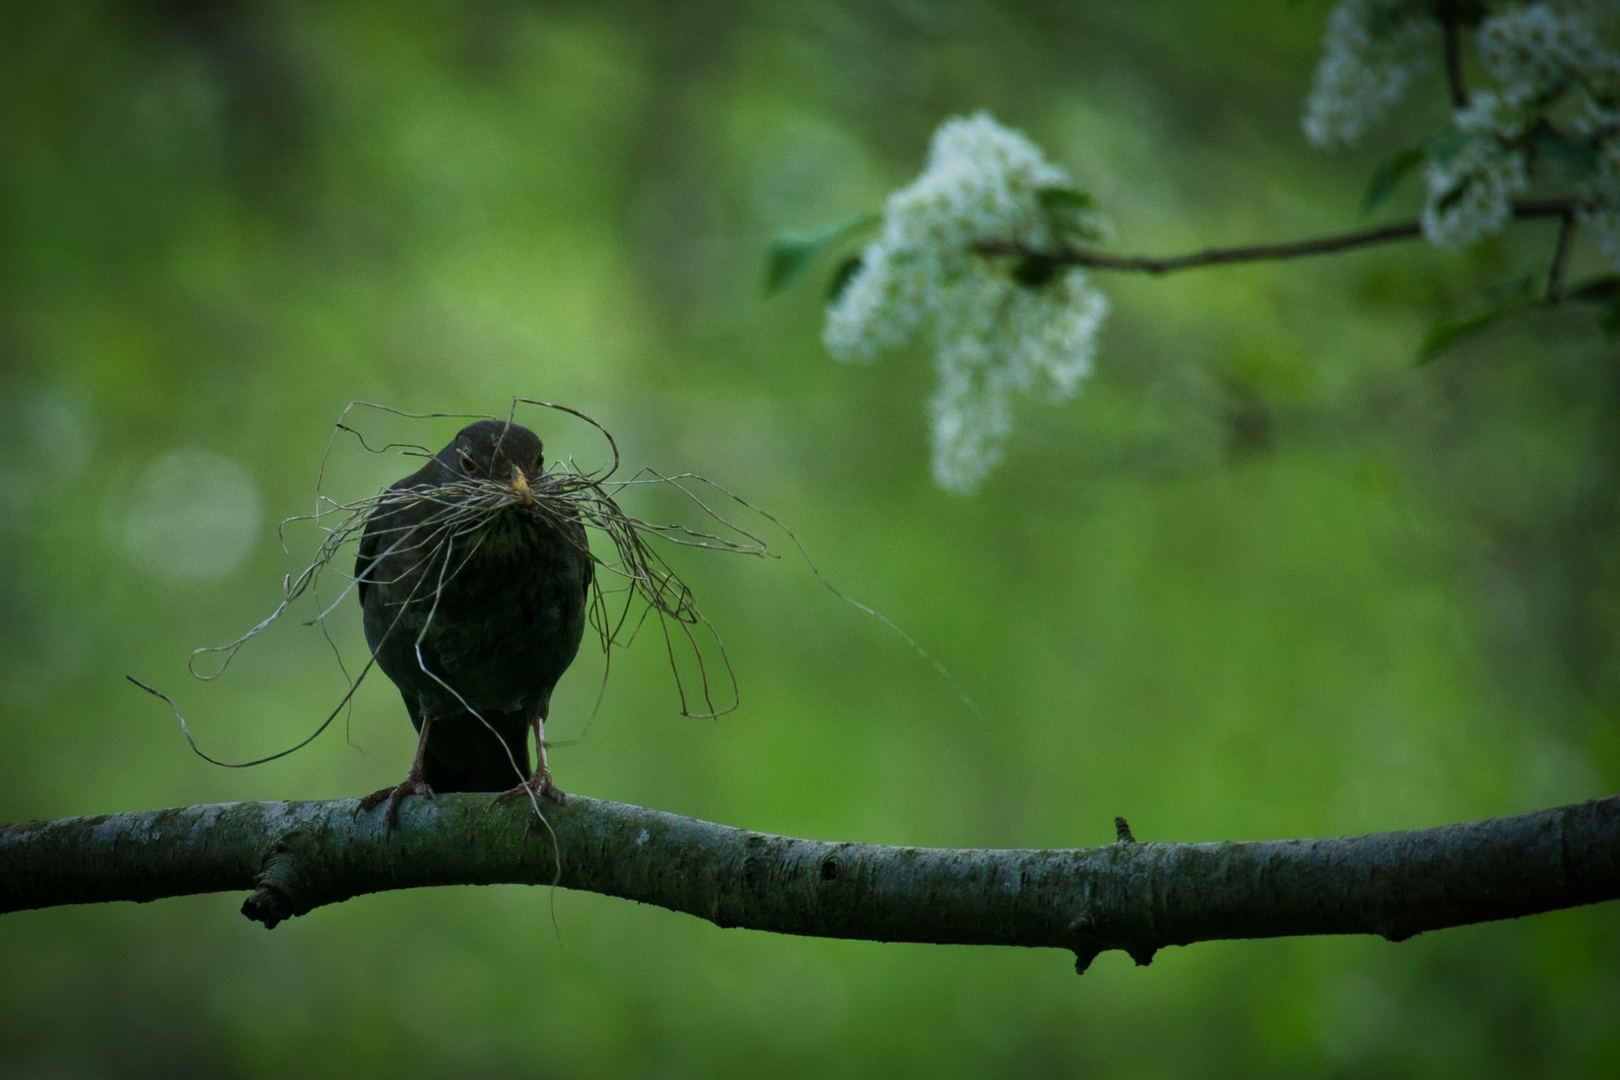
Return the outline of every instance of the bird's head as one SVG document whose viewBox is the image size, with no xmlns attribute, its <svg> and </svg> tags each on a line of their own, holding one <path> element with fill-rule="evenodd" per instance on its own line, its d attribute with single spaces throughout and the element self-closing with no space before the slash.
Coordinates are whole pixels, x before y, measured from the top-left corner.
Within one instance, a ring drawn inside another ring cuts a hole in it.
<svg viewBox="0 0 1620 1080">
<path fill-rule="evenodd" d="M 445 464 L 468 478 L 491 480 L 508 485 L 526 502 L 532 501 L 531 483 L 541 475 L 543 467 L 543 446 L 539 437 L 531 430 L 518 424 L 493 420 L 482 420 L 465 427 L 440 457 Z"/>
</svg>

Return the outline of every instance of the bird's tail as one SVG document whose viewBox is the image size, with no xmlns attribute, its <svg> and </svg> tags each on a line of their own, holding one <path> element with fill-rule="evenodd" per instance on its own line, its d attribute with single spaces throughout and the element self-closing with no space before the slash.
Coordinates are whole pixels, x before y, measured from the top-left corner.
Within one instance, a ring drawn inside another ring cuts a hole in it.
<svg viewBox="0 0 1620 1080">
<path fill-rule="evenodd" d="M 531 769 L 528 742 L 529 722 L 521 712 L 501 713 L 483 711 L 482 719 L 469 713 L 434 719 L 424 754 L 423 778 L 436 792 L 477 791 L 506 791 L 529 779 Z"/>
</svg>

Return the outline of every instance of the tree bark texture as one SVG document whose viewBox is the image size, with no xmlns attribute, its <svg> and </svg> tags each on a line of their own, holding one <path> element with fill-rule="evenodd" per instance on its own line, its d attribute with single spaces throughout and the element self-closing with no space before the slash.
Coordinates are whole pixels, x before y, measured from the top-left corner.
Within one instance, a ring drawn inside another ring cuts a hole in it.
<svg viewBox="0 0 1620 1080">
<path fill-rule="evenodd" d="M 0 911 L 117 900 L 147 901 L 184 894 L 252 889 L 243 913 L 267 925 L 367 892 L 437 885 L 511 883 L 556 884 L 662 906 L 729 927 L 865 940 L 1058 947 L 1074 951 L 1081 971 L 1103 950 L 1122 949 L 1143 965 L 1163 946 L 1222 939 L 1367 932 L 1398 941 L 1427 930 L 1536 913 L 1620 898 L 1620 796 L 1526 814 L 1433 828 L 1336 839 L 1189 843 L 1137 842 L 1121 820 L 1118 843 L 1083 849 L 939 849 L 792 839 L 574 794 L 565 806 L 546 804 L 544 825 L 521 803 L 493 806 L 489 795 L 458 794 L 406 800 L 391 831 L 380 808 L 356 817 L 357 800 L 220 804 L 0 825 Z"/>
</svg>

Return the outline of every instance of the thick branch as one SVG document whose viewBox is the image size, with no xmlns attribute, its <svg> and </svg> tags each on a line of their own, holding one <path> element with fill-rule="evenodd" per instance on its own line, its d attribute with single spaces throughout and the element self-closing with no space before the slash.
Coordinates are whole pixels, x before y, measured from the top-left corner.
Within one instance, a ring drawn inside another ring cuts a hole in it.
<svg viewBox="0 0 1620 1080">
<path fill-rule="evenodd" d="M 1183 269 L 1224 264 L 1276 260 L 1331 253 L 1389 242 L 1413 239 L 1422 235 L 1419 221 L 1410 221 L 1332 236 L 1295 241 L 1214 248 L 1179 256 L 1125 256 L 1102 253 L 1070 246 L 1052 249 L 1039 249 L 1015 242 L 987 241 L 978 244 L 977 249 L 981 254 L 1014 256 L 1055 266 L 1076 265 L 1098 269 L 1145 272 L 1156 275 Z M 1513 217 L 1520 219 L 1556 217 L 1568 219 L 1577 207 L 1568 200 L 1517 201 L 1513 206 Z"/>
<path fill-rule="evenodd" d="M 489 796 L 466 794 L 407 800 L 390 836 L 377 809 L 356 819 L 357 800 L 209 805 L 0 826 L 0 911 L 115 900 L 145 901 L 192 893 L 254 890 L 242 910 L 265 925 L 364 893 L 434 885 L 550 882 L 684 911 L 727 927 L 867 940 L 1061 947 L 1075 951 L 1082 971 L 1101 950 L 1121 949 L 1146 964 L 1158 948 L 1206 940 L 1320 934 L 1373 933 L 1398 941 L 1419 932 L 1620 898 L 1620 796 L 1522 815 L 1420 830 L 1339 839 L 1209 843 L 1138 843 L 1119 822 L 1120 842 L 1097 848 L 1041 850 L 932 849 L 786 839 L 581 795 L 546 809 L 549 827 L 526 824 L 527 806 L 492 807 Z"/>
</svg>

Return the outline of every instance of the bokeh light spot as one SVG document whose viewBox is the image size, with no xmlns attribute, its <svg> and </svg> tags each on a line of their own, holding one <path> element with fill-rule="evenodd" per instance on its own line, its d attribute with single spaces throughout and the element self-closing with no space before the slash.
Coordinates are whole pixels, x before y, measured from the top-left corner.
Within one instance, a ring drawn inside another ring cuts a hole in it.
<svg viewBox="0 0 1620 1080">
<path fill-rule="evenodd" d="M 215 579 L 231 573 L 245 561 L 255 546 L 262 518 L 261 503 L 256 483 L 246 469 L 234 461 L 201 449 L 180 449 L 155 458 L 135 483 L 124 530 L 125 547 L 141 566 L 162 577 L 198 581 Z"/>
</svg>

